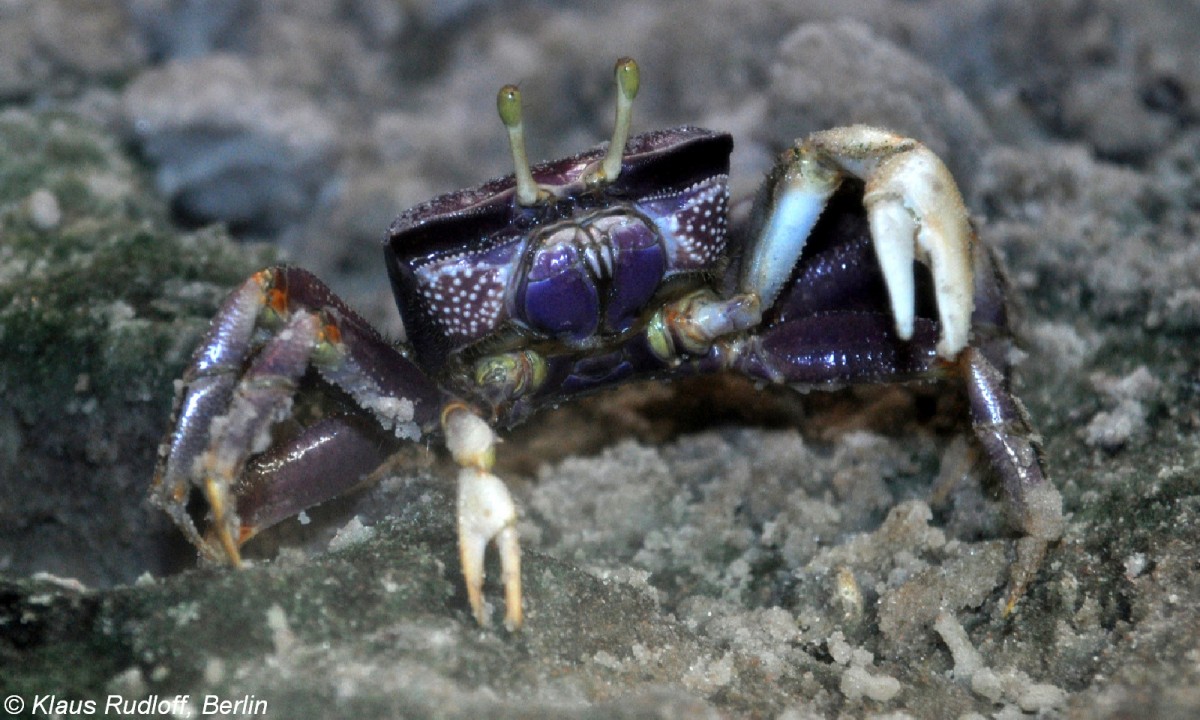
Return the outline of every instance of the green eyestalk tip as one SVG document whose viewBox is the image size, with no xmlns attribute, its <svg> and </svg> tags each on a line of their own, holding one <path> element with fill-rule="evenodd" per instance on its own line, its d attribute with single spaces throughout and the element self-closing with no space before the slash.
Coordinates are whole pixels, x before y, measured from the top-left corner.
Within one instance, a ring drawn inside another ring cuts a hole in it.
<svg viewBox="0 0 1200 720">
<path fill-rule="evenodd" d="M 619 91 L 624 97 L 631 101 L 635 98 L 638 92 L 640 83 L 639 69 L 635 60 L 628 57 L 622 57 L 615 63 L 614 72 Z"/>
<path fill-rule="evenodd" d="M 521 94 L 517 85 L 507 84 L 500 89 L 497 96 L 497 110 L 502 121 L 507 128 L 513 128 L 519 126 L 522 122 Z"/>
</svg>

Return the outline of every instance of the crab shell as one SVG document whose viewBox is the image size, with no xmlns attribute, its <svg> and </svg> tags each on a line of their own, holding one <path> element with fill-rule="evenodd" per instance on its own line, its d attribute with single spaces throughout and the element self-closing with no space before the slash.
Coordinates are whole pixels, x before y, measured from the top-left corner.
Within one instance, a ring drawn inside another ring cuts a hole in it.
<svg viewBox="0 0 1200 720">
<path fill-rule="evenodd" d="M 515 202 L 515 182 L 511 175 L 474 188 L 441 196 L 403 213 L 393 222 L 385 248 L 386 264 L 416 361 L 433 377 L 445 377 L 453 357 L 480 347 L 495 351 L 531 342 L 579 352 L 611 343 L 632 328 L 645 307 L 718 271 L 727 251 L 728 162 L 732 144 L 731 136 L 691 126 L 636 135 L 627 145 L 620 175 L 610 184 L 589 187 L 584 178 L 605 154 L 604 146 L 531 168 L 535 180 L 555 198 L 529 208 Z"/>
</svg>

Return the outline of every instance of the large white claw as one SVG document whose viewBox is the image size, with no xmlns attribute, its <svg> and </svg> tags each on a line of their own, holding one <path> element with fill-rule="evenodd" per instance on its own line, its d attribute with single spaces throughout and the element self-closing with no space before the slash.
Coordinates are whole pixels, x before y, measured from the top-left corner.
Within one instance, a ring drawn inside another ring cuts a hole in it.
<svg viewBox="0 0 1200 720">
<path fill-rule="evenodd" d="M 936 352 L 947 360 L 956 356 L 968 343 L 974 294 L 972 251 L 973 234 L 963 200 L 948 169 L 934 153 L 916 141 L 883 130 L 858 125 L 813 134 L 806 142 L 809 146 L 823 153 L 829 162 L 866 182 L 864 202 L 867 208 L 875 248 L 886 283 L 899 336 L 907 340 L 912 335 L 915 310 L 915 285 L 911 266 L 915 257 L 931 267 L 941 329 Z"/>
<path fill-rule="evenodd" d="M 932 272 L 942 334 L 937 347 L 938 354 L 950 359 L 967 345 L 973 308 L 974 288 L 971 257 L 972 233 L 965 206 L 949 171 L 934 153 L 918 143 L 910 150 L 896 155 L 881 163 L 877 173 L 868 181 L 864 201 L 868 209 L 874 242 L 891 298 L 899 332 L 905 338 L 911 336 L 913 316 L 913 287 L 912 264 L 915 247 Z"/>
</svg>

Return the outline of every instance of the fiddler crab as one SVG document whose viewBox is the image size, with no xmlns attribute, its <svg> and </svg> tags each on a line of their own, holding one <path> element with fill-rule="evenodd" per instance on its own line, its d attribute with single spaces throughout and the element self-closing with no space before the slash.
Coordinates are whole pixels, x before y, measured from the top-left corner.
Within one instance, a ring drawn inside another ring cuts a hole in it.
<svg viewBox="0 0 1200 720">
<path fill-rule="evenodd" d="M 497 100 L 516 168 L 515 174 L 432 199 L 401 214 L 390 227 L 383 251 L 408 342 L 389 343 L 317 278 L 301 268 L 281 266 L 255 273 L 225 300 L 178 386 L 172 429 L 162 445 L 150 495 L 208 560 L 240 565 L 240 547 L 263 529 L 355 487 L 402 442 L 440 438 L 458 465 L 457 519 L 462 571 L 471 610 L 480 625 L 488 622 L 483 593 L 485 549 L 496 542 L 510 630 L 523 620 L 516 504 L 494 473 L 495 427 L 510 428 L 544 407 L 631 380 L 735 372 L 761 383 L 809 389 L 954 377 L 966 390 L 974 434 L 1003 487 L 1019 532 L 1006 610 L 1010 611 L 1063 527 L 1060 497 L 1043 472 L 1037 435 L 1008 385 L 1010 349 L 1003 279 L 990 252 L 978 242 L 955 182 L 938 156 L 917 141 L 861 124 L 813 133 L 782 153 L 754 203 L 731 208 L 727 186 L 732 139 L 724 133 L 686 126 L 629 137 L 632 102 L 639 85 L 638 66 L 627 57 L 616 62 L 617 110 L 612 141 L 579 154 L 530 167 L 525 154 L 519 89 L 505 85 Z M 207 530 L 202 535 L 187 506 L 197 491 L 207 506 Z"/>
</svg>

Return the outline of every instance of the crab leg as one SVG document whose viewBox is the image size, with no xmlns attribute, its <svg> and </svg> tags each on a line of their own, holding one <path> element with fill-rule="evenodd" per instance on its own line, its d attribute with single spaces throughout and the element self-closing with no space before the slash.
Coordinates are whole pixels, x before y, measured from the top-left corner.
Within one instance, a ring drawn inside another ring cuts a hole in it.
<svg viewBox="0 0 1200 720">
<path fill-rule="evenodd" d="M 388 345 L 310 273 L 283 266 L 258 273 L 233 293 L 218 315 L 181 388 L 176 430 L 164 448 L 150 497 L 165 509 L 207 558 L 240 564 L 240 545 L 263 528 L 351 488 L 384 457 L 386 446 L 399 439 L 418 440 L 441 424 L 449 450 L 460 465 L 458 511 L 461 560 L 472 611 L 482 625 L 487 619 L 482 595 L 484 550 L 493 539 L 498 546 L 506 595 L 506 625 L 513 630 L 522 624 L 520 561 L 515 504 L 502 482 L 492 472 L 495 438 L 487 424 L 463 403 L 452 402 L 398 349 Z M 310 368 L 354 399 L 364 412 L 361 417 L 329 417 L 314 423 L 286 442 L 272 447 L 272 428 L 287 416 L 300 381 Z M 209 537 L 201 537 L 185 508 L 192 487 L 198 487 L 207 500 L 212 521 Z M 379 425 L 377 431 L 363 425 L 363 420 Z"/>
<path fill-rule="evenodd" d="M 158 462 L 150 493 L 151 501 L 166 511 L 194 545 L 204 551 L 207 545 L 186 510 L 187 499 L 193 485 L 192 481 L 198 461 L 207 448 L 211 423 L 229 405 L 242 365 L 250 351 L 251 341 L 264 300 L 261 274 L 256 274 L 232 292 L 222 305 L 179 386 L 173 416 L 173 431 L 168 441 L 160 447 Z"/>
<path fill-rule="evenodd" d="M 1040 449 L 1023 407 L 1008 391 L 1004 375 L 976 348 L 968 348 L 962 356 L 974 430 L 990 462 L 1002 481 L 1011 507 L 1021 528 L 1026 534 L 1018 546 L 1018 557 L 1012 568 L 1009 596 L 1004 613 L 1011 612 L 1038 567 L 1048 545 L 1060 537 L 1064 528 L 1060 493 L 1046 480 L 1041 466 Z"/>
<path fill-rule="evenodd" d="M 756 379 L 803 387 L 835 387 L 843 384 L 928 377 L 941 367 L 932 348 L 937 329 L 936 323 L 924 318 L 915 319 L 912 343 L 898 342 L 892 320 L 882 312 L 848 311 L 829 311 L 776 324 L 764 331 L 745 338 L 735 338 L 715 344 L 709 358 L 720 361 L 722 369 L 731 369 Z"/>
<path fill-rule="evenodd" d="M 348 421 L 310 427 L 281 448 L 271 448 L 273 427 L 287 416 L 301 380 L 312 367 L 329 383 L 352 397 L 366 416 L 397 439 L 417 440 L 436 427 L 445 397 L 402 352 L 389 345 L 314 276 L 297 268 L 275 267 L 255 274 L 234 292 L 223 305 L 184 378 L 177 400 L 175 430 L 162 448 L 150 500 L 164 509 L 206 558 L 239 564 L 241 544 L 256 532 L 286 516 L 341 493 L 361 480 L 363 463 L 380 455 L 380 444 Z M 187 511 L 187 501 L 194 486 L 206 497 L 211 517 L 210 537 L 202 537 Z M 312 453 L 320 462 L 308 469 L 279 458 L 283 451 Z M 278 462 L 258 462 L 252 472 L 246 470 L 249 459 L 265 452 Z M 366 456 L 350 458 L 344 456 L 366 443 L 375 443 Z M 318 466 L 337 471 L 329 474 L 316 473 Z M 286 490 L 297 491 L 295 496 L 283 499 Z"/>
<path fill-rule="evenodd" d="M 297 381 L 307 368 L 310 353 L 319 332 L 317 317 L 307 313 L 296 313 L 282 331 L 268 342 L 239 382 L 227 412 L 212 421 L 210 448 L 199 458 L 201 488 L 207 497 L 213 520 L 212 529 L 228 559 L 234 565 L 240 565 L 241 527 L 232 488 L 250 454 L 268 449 L 271 427 L 286 416 L 290 409 Z"/>
<path fill-rule="evenodd" d="M 941 360 L 933 349 L 938 324 L 928 318 L 915 317 L 911 343 L 899 342 L 891 320 L 881 312 L 857 311 L 827 311 L 783 321 L 747 338 L 735 338 L 715 344 L 706 360 L 705 369 L 730 368 L 757 379 L 806 387 L 874 381 L 884 377 L 894 379 L 929 377 L 938 373 L 959 374 L 964 378 L 974 431 L 990 466 L 1004 484 L 1009 508 L 1024 535 L 1017 543 L 1017 556 L 1012 566 L 1004 614 L 1011 612 L 1036 573 L 1049 544 L 1061 537 L 1064 528 L 1060 493 L 1047 481 L 1042 467 L 1038 439 L 1020 402 L 1009 392 L 1006 378 L 979 348 L 968 346 L 955 363 Z"/>
<path fill-rule="evenodd" d="M 758 292 L 766 309 L 772 306 L 799 258 L 807 238 L 829 198 L 847 175 L 866 182 L 864 197 L 877 256 L 889 294 L 898 337 L 905 340 L 912 338 L 915 314 L 914 258 L 931 266 L 942 330 L 936 352 L 945 359 L 952 358 L 967 345 L 973 301 L 972 252 L 973 235 L 965 206 L 950 173 L 934 153 L 916 141 L 868 126 L 857 125 L 814 133 L 783 156 L 781 163 L 769 179 L 767 206 L 770 212 L 742 270 L 741 287 L 744 292 Z"/>
<path fill-rule="evenodd" d="M 336 416 L 322 419 L 289 440 L 252 459 L 235 487 L 240 523 L 240 541 L 245 542 L 262 530 L 313 506 L 351 490 L 386 460 L 393 446 L 378 428 L 371 428 L 365 418 L 350 416 Z"/>
<path fill-rule="evenodd" d="M 523 623 L 519 541 L 516 529 L 516 506 L 503 482 L 490 472 L 494 459 L 495 436 L 487 423 L 463 403 L 449 403 L 442 413 L 442 421 L 447 447 L 461 468 L 458 483 L 458 527 L 462 570 L 471 608 L 478 623 L 485 626 L 488 620 L 482 592 L 484 577 L 484 556 L 487 544 L 494 539 L 500 555 L 502 579 L 506 596 L 505 626 L 510 630 L 516 630 Z"/>
</svg>

